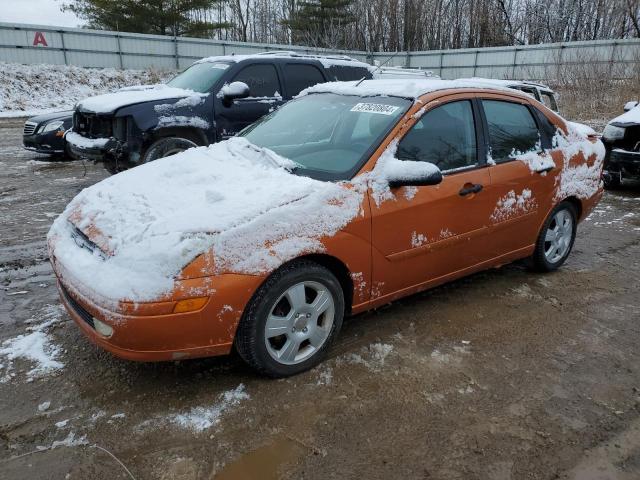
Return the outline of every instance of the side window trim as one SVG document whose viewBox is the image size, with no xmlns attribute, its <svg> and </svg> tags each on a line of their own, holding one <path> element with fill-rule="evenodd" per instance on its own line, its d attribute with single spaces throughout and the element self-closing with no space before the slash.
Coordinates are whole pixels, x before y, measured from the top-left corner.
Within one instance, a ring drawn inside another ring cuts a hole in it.
<svg viewBox="0 0 640 480">
<path fill-rule="evenodd" d="M 235 79 L 246 69 L 258 65 L 268 65 L 273 67 L 276 77 L 278 83 L 278 87 L 277 91 L 280 93 L 280 97 L 274 95 L 270 96 L 256 97 L 251 97 L 234 100 L 240 103 L 246 102 L 250 102 L 255 101 L 255 98 L 267 98 L 278 99 L 283 97 L 283 83 L 280 70 L 277 65 L 271 62 L 259 62 L 257 63 L 250 63 L 241 67 L 238 71 L 234 73 L 231 82 L 235 81 Z"/>
<path fill-rule="evenodd" d="M 544 140 L 539 119 L 537 110 L 529 104 L 507 99 L 498 99 L 491 97 L 477 97 L 478 106 L 481 113 L 483 128 L 485 134 L 486 148 L 486 153 L 491 152 L 491 144 L 489 134 L 489 128 L 487 118 L 482 104 L 483 100 L 498 101 L 520 105 L 526 107 L 532 117 L 537 129 L 542 149 L 548 148 L 544 146 Z M 494 160 L 496 165 L 506 164 L 515 161 L 515 158 L 510 158 L 506 160 L 496 161 Z"/>
<path fill-rule="evenodd" d="M 444 170 L 441 170 L 442 175 L 445 176 L 466 172 L 477 169 L 486 167 L 486 146 L 483 140 L 485 130 L 482 125 L 483 114 L 481 112 L 482 108 L 477 105 L 477 98 L 470 97 L 468 98 L 456 98 L 443 101 L 439 101 L 432 108 L 422 112 L 422 113 L 411 126 L 399 141 L 401 141 L 424 116 L 435 109 L 450 103 L 466 101 L 470 103 L 472 112 L 476 142 L 476 164 Z"/>
</svg>

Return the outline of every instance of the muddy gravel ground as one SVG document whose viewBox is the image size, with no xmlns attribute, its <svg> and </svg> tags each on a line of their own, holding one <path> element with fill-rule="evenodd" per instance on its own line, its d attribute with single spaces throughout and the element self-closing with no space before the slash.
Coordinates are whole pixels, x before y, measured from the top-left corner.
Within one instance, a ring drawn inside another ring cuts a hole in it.
<svg viewBox="0 0 640 480">
<path fill-rule="evenodd" d="M 144 365 L 118 360 L 89 344 L 59 305 L 44 240 L 51 222 L 77 192 L 107 176 L 101 167 L 76 161 L 53 161 L 21 150 L 20 127 L 4 123 L 0 130 L 0 479 L 345 479 L 349 478 L 420 479 L 639 479 L 640 475 L 640 186 L 607 193 L 595 212 L 581 226 L 572 256 L 559 272 L 545 275 L 530 272 L 522 262 L 488 271 L 347 320 L 329 360 L 313 371 L 285 380 L 269 380 L 256 376 L 235 357 Z M 40 359 L 25 359 L 20 351 L 40 352 Z"/>
</svg>

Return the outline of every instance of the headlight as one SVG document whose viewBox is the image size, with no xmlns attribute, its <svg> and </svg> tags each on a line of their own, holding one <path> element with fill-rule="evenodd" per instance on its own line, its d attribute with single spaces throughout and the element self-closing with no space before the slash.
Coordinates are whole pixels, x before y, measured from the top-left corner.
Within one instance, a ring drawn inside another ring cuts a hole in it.
<svg viewBox="0 0 640 480">
<path fill-rule="evenodd" d="M 603 134 L 603 138 L 606 140 L 618 140 L 624 138 L 625 132 L 625 128 L 615 126 L 608 124 L 605 128 Z"/>
<path fill-rule="evenodd" d="M 49 123 L 45 124 L 40 133 L 44 133 L 54 131 L 59 129 L 63 126 L 64 122 L 62 121 L 54 121 Z"/>
</svg>

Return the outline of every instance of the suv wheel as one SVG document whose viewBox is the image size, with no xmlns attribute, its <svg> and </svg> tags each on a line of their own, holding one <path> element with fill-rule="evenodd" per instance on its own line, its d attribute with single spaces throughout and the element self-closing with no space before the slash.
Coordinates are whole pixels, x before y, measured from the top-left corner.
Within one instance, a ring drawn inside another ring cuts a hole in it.
<svg viewBox="0 0 640 480">
<path fill-rule="evenodd" d="M 606 189 L 615 189 L 621 186 L 621 177 L 620 172 L 610 171 L 605 171 L 602 176 L 603 183 Z"/>
<path fill-rule="evenodd" d="M 191 148 L 199 146 L 194 141 L 186 138 L 176 137 L 165 137 L 157 140 L 152 143 L 143 154 L 141 163 L 147 163 L 151 161 L 166 157 L 171 156 Z"/>
<path fill-rule="evenodd" d="M 329 270 L 313 262 L 304 260 L 290 263 L 274 273 L 258 290 L 248 305 L 238 327 L 235 343 L 240 356 L 252 367 L 261 373 L 274 377 L 285 377 L 305 371 L 319 364 L 325 357 L 329 347 L 341 327 L 344 314 L 344 296 L 340 283 Z"/>
<path fill-rule="evenodd" d="M 570 203 L 565 201 L 557 205 L 551 212 L 545 221 L 537 240 L 532 260 L 537 270 L 547 272 L 555 270 L 563 264 L 570 253 L 575 240 L 577 228 L 577 216 L 574 206 Z"/>
</svg>

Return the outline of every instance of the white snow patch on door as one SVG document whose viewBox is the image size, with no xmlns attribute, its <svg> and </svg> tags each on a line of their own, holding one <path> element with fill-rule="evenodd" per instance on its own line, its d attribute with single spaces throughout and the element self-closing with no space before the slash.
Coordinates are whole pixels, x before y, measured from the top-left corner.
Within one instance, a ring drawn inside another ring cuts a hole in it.
<svg viewBox="0 0 640 480">
<path fill-rule="evenodd" d="M 497 204 L 490 218 L 492 222 L 497 223 L 501 222 L 532 212 L 537 208 L 537 204 L 535 200 L 532 196 L 531 190 L 524 188 L 520 194 L 516 194 L 515 190 L 512 190 L 498 200 Z"/>
</svg>

